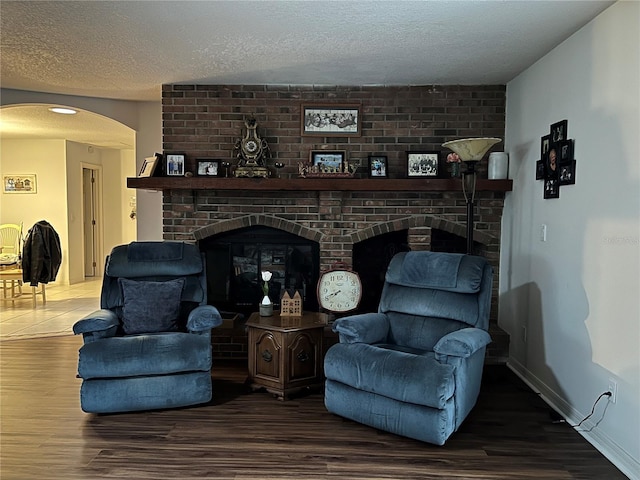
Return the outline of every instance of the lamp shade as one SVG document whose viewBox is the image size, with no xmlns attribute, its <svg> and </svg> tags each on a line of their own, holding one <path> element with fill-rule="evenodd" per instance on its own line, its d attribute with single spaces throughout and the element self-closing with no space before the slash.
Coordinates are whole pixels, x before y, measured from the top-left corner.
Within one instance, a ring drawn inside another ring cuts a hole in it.
<svg viewBox="0 0 640 480">
<path fill-rule="evenodd" d="M 500 138 L 469 138 L 456 140 L 443 143 L 442 146 L 450 149 L 458 155 L 462 161 L 480 161 L 492 146 L 502 141 Z"/>
</svg>

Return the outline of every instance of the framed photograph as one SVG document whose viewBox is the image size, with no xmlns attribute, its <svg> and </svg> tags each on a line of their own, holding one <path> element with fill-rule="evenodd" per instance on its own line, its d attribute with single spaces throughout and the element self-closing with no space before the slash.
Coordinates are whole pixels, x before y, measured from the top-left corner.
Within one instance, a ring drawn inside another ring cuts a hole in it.
<svg viewBox="0 0 640 480">
<path fill-rule="evenodd" d="M 37 193 L 37 189 L 36 174 L 5 174 L 3 177 L 3 193 L 18 193 L 33 194 Z"/>
<path fill-rule="evenodd" d="M 557 143 L 559 158 L 560 162 L 567 162 L 573 159 L 573 140 L 567 139 Z"/>
<path fill-rule="evenodd" d="M 165 162 L 166 174 L 169 176 L 184 176 L 185 172 L 185 166 L 186 156 L 183 154 L 171 154 L 165 154 Z"/>
<path fill-rule="evenodd" d="M 548 199 L 559 198 L 559 180 L 556 178 L 547 178 L 544 182 L 544 199 Z"/>
<path fill-rule="evenodd" d="M 545 160 L 537 160 L 536 163 L 536 180 L 541 180 L 545 178 L 546 167 L 545 166 Z"/>
<path fill-rule="evenodd" d="M 576 160 L 571 159 L 567 161 L 561 161 L 559 171 L 559 179 L 560 185 L 570 185 L 575 184 Z"/>
<path fill-rule="evenodd" d="M 558 165 L 560 160 L 559 155 L 559 148 L 557 143 L 551 143 L 546 158 L 545 166 L 546 168 L 546 173 L 545 178 L 550 179 L 558 179 Z"/>
<path fill-rule="evenodd" d="M 221 161 L 213 159 L 196 159 L 196 174 L 199 176 L 220 176 L 221 170 Z"/>
<path fill-rule="evenodd" d="M 160 154 L 156 154 L 151 157 L 145 157 L 143 164 L 137 177 L 152 177 L 158 164 L 161 156 Z"/>
<path fill-rule="evenodd" d="M 407 152 L 407 178 L 416 178 L 429 177 L 434 178 L 438 177 L 439 171 L 439 156 L 440 152 L 434 151 L 411 152 Z"/>
<path fill-rule="evenodd" d="M 310 153 L 310 163 L 314 171 L 320 173 L 339 173 L 343 172 L 343 167 L 346 156 L 346 151 L 336 151 L 312 150 Z"/>
<path fill-rule="evenodd" d="M 544 160 L 547 156 L 549 149 L 551 141 L 551 135 L 549 134 L 542 137 L 541 138 L 541 154 L 540 158 Z"/>
<path fill-rule="evenodd" d="M 556 143 L 565 140 L 567 140 L 568 136 L 568 120 L 564 120 L 555 123 L 550 126 L 550 130 L 551 142 Z"/>
<path fill-rule="evenodd" d="M 369 178 L 388 178 L 388 161 L 387 156 L 379 155 L 371 155 L 368 157 L 369 171 Z"/>
<path fill-rule="evenodd" d="M 361 136 L 361 130 L 360 105 L 355 105 L 335 104 L 333 105 L 303 105 L 301 115 L 301 134 L 307 136 Z"/>
</svg>

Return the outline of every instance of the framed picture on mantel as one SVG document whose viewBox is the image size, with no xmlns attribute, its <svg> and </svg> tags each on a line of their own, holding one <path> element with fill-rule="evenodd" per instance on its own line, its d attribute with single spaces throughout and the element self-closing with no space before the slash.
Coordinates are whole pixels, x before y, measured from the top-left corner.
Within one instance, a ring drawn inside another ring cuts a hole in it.
<svg viewBox="0 0 640 480">
<path fill-rule="evenodd" d="M 185 167 L 186 157 L 184 154 L 172 153 L 166 153 L 165 156 L 165 169 L 166 175 L 171 176 L 184 176 L 185 172 Z"/>
<path fill-rule="evenodd" d="M 387 156 L 383 155 L 371 155 L 368 157 L 369 169 L 369 178 L 388 178 L 388 160 Z"/>
<path fill-rule="evenodd" d="M 439 167 L 439 151 L 411 151 L 407 153 L 407 178 L 437 178 L 440 172 Z"/>
</svg>

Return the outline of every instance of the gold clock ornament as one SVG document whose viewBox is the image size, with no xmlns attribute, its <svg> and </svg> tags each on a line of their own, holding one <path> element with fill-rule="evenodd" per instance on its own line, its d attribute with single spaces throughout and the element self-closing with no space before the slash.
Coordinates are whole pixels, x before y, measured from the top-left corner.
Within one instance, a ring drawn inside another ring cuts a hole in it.
<svg viewBox="0 0 640 480">
<path fill-rule="evenodd" d="M 251 116 L 244 121 L 246 129 L 243 137 L 237 140 L 234 148 L 236 151 L 236 156 L 239 161 L 234 173 L 236 177 L 261 177 L 268 178 L 270 175 L 270 171 L 265 165 L 265 161 L 269 158 L 270 152 L 267 142 L 258 135 L 257 130 L 257 122 L 255 117 Z"/>
<path fill-rule="evenodd" d="M 349 268 L 343 263 L 340 262 L 335 264 L 328 270 L 321 273 L 317 287 L 317 294 L 320 307 L 330 312 L 337 313 L 342 313 L 351 311 L 357 308 L 362 298 L 362 285 L 358 273 Z"/>
</svg>

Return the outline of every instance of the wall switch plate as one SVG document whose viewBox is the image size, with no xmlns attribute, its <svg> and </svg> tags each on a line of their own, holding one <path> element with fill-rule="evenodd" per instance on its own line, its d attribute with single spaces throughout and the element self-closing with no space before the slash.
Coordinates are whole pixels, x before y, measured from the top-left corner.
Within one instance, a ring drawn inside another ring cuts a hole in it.
<svg viewBox="0 0 640 480">
<path fill-rule="evenodd" d="M 547 240 L 547 226 L 546 224 L 542 224 L 540 227 L 539 236 L 540 234 L 540 241 L 542 242 L 546 242 Z"/>
</svg>

